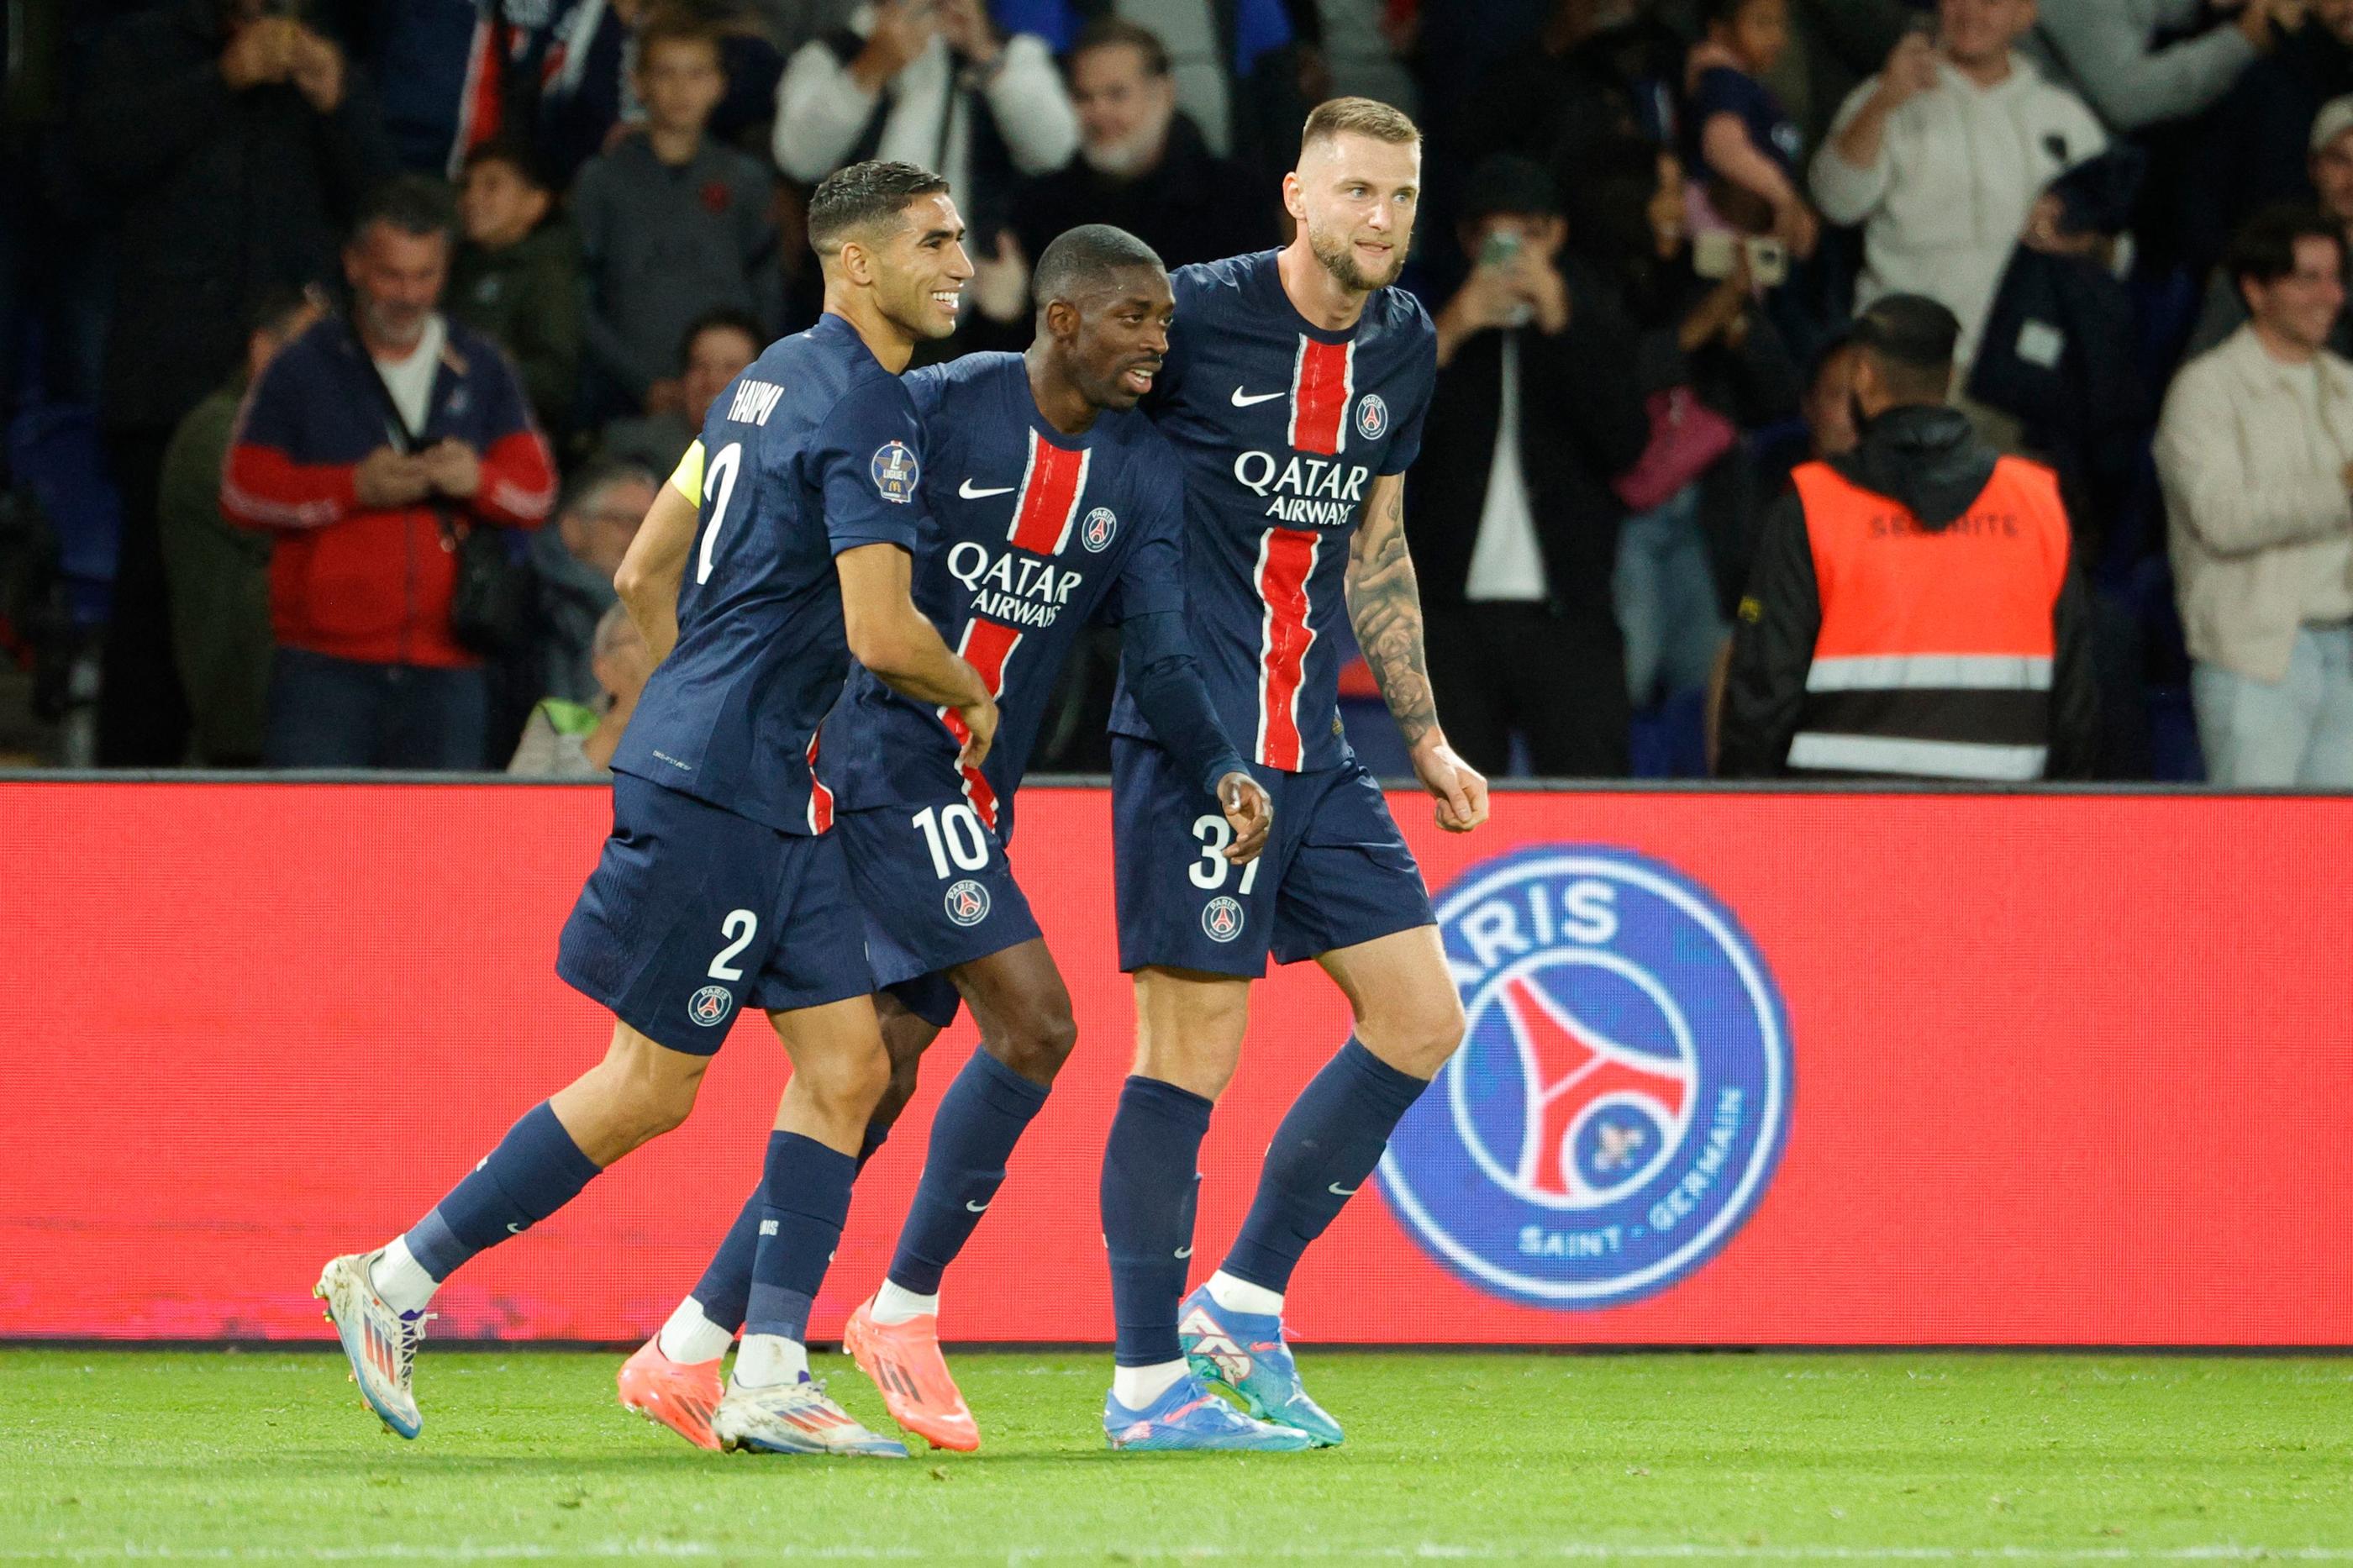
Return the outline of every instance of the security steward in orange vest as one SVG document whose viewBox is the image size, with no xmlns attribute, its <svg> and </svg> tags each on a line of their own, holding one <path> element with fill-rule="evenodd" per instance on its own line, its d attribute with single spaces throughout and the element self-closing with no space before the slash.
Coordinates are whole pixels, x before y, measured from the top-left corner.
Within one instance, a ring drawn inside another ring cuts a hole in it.
<svg viewBox="0 0 2353 1568">
<path fill-rule="evenodd" d="M 1720 718 L 1717 772 L 1724 777 L 1940 780 L 2000 784 L 2092 776 L 2098 729 L 2088 604 L 2071 559 L 2071 530 L 2053 474 L 2038 464 L 1998 454 L 1977 439 L 1966 415 L 1946 405 L 1958 323 L 1946 307 L 1916 295 L 1880 299 L 1855 323 L 1852 393 L 1861 444 L 1852 454 L 1803 465 L 1764 526 L 1749 592 L 1739 605 Z"/>
</svg>

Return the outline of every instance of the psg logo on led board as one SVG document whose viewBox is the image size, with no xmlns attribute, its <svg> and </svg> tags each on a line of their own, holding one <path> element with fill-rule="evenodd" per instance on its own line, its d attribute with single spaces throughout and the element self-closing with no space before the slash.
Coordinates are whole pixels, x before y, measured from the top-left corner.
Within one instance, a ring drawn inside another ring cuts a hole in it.
<svg viewBox="0 0 2353 1568">
<path fill-rule="evenodd" d="M 1445 951 L 1469 1019 L 1464 1045 L 1398 1127 L 1378 1172 L 1382 1192 L 1407 1231 L 1440 1263 L 1482 1290 L 1529 1304 L 1567 1309 L 1610 1306 L 1662 1291 L 1708 1261 L 1746 1221 L 1769 1182 L 1786 1140 L 1792 1090 L 1791 1051 L 1784 1005 L 1762 956 L 1729 910 L 1703 886 L 1664 863 L 1616 847 L 1557 846 L 1527 848 L 1471 868 L 1440 898 L 1437 910 Z"/>
</svg>

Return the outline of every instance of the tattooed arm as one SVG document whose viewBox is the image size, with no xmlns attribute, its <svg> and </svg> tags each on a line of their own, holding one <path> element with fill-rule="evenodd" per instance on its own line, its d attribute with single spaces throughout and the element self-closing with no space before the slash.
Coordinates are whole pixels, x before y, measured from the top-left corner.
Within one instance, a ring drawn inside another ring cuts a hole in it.
<svg viewBox="0 0 2353 1568">
<path fill-rule="evenodd" d="M 1345 592 L 1352 629 L 1396 722 L 1408 743 L 1418 777 L 1437 802 L 1435 816 L 1440 827 L 1465 833 L 1484 820 L 1488 813 L 1487 781 L 1454 753 L 1439 727 L 1424 651 L 1423 622 L 1417 581 L 1404 531 L 1404 476 L 1398 474 L 1376 478 L 1352 543 L 1345 576 Z"/>
</svg>

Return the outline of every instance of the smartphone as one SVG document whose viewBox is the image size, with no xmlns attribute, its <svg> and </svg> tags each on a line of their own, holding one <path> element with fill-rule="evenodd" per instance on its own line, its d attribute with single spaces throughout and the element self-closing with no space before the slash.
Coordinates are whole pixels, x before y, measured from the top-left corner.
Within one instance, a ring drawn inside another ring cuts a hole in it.
<svg viewBox="0 0 2353 1568">
<path fill-rule="evenodd" d="M 1482 242 L 1479 258 L 1479 266 L 1500 268 L 1510 265 L 1518 253 L 1523 243 L 1523 236 L 1517 229 L 1499 227 L 1489 232 Z"/>
<path fill-rule="evenodd" d="M 1693 270 L 1702 279 L 1721 279 L 1729 277 L 1734 271 L 1741 238 L 1726 231 L 1710 231 L 1696 235 L 1692 242 Z"/>
<path fill-rule="evenodd" d="M 1788 274 L 1788 256 L 1786 245 L 1778 238 L 1770 237 L 1751 237 L 1745 241 L 1750 279 L 1755 284 L 1766 288 L 1777 287 L 1785 282 Z"/>
</svg>

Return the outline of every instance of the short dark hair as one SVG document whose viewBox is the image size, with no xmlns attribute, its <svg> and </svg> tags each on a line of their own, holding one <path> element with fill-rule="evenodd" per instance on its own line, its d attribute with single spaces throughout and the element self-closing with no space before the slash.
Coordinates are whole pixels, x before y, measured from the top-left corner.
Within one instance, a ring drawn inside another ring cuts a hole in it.
<svg viewBox="0 0 2353 1568">
<path fill-rule="evenodd" d="M 448 239 L 455 230 L 455 216 L 450 190 L 445 182 L 420 174 L 403 174 L 375 186 L 360 205 L 350 233 L 354 243 L 373 226 L 380 223 L 406 235 L 423 237 L 438 234 Z"/>
<path fill-rule="evenodd" d="M 693 319 L 685 330 L 680 342 L 678 360 L 682 369 L 691 358 L 695 342 L 706 331 L 723 329 L 741 331 L 753 345 L 755 357 L 769 339 L 765 325 L 747 311 L 733 307 L 720 307 L 706 311 Z"/>
<path fill-rule="evenodd" d="M 1861 311 L 1848 332 L 1848 342 L 1874 361 L 1889 391 L 1899 396 L 1942 400 L 1949 390 L 1960 324 L 1951 310 L 1936 300 L 1918 294 L 1892 294 L 1879 299 Z"/>
<path fill-rule="evenodd" d="M 1069 49 L 1066 58 L 1072 63 L 1082 55 L 1097 49 L 1118 47 L 1132 47 L 1138 52 L 1145 75 L 1155 78 L 1168 77 L 1173 66 L 1165 44 L 1155 33 L 1135 23 L 1116 16 L 1095 21 L 1082 31 Z"/>
<path fill-rule="evenodd" d="M 2343 230 L 2316 208 L 2297 204 L 2274 204 L 2257 211 L 2237 232 L 2226 251 L 2223 266 L 2235 289 L 2250 279 L 2265 285 L 2294 273 L 2296 264 L 2295 252 L 2300 240 L 2325 239 L 2343 252 Z"/>
<path fill-rule="evenodd" d="M 640 22 L 635 30 L 636 58 L 641 68 L 657 45 L 664 43 L 691 43 L 709 46 L 723 70 L 724 63 L 721 29 L 712 21 L 685 5 L 662 5 Z"/>
<path fill-rule="evenodd" d="M 1699 19 L 1704 30 L 1720 24 L 1728 26 L 1734 23 L 1741 12 L 1757 0 L 1702 0 L 1699 9 Z"/>
<path fill-rule="evenodd" d="M 462 170 L 468 174 L 481 165 L 493 163 L 505 164 L 530 186 L 541 192 L 552 193 L 554 189 L 537 153 L 529 144 L 515 137 L 503 134 L 472 147 L 464 157 Z"/>
<path fill-rule="evenodd" d="M 320 301 L 311 288 L 277 283 L 265 289 L 252 298 L 242 315 L 242 323 L 248 335 L 260 333 L 281 339 L 288 325 Z"/>
<path fill-rule="evenodd" d="M 1474 166 L 1464 184 L 1461 211 L 1463 223 L 1474 225 L 1488 217 L 1502 215 L 1559 216 L 1563 209 L 1558 185 L 1551 171 L 1543 164 L 1523 155 L 1506 153 L 1491 155 Z"/>
<path fill-rule="evenodd" d="M 1163 260 L 1150 246 L 1126 230 L 1110 225 L 1090 224 L 1067 230 L 1044 247 L 1033 270 L 1033 296 L 1039 307 L 1056 299 L 1069 300 L 1075 294 L 1108 279 L 1114 273 L 1133 268 L 1148 268 L 1165 273 Z"/>
<path fill-rule="evenodd" d="M 942 175 L 904 162 L 869 161 L 849 165 L 825 177 L 813 191 L 808 205 L 807 226 L 811 247 L 821 256 L 837 254 L 850 230 L 897 222 L 906 205 L 918 197 L 948 192 L 950 184 Z"/>
</svg>

